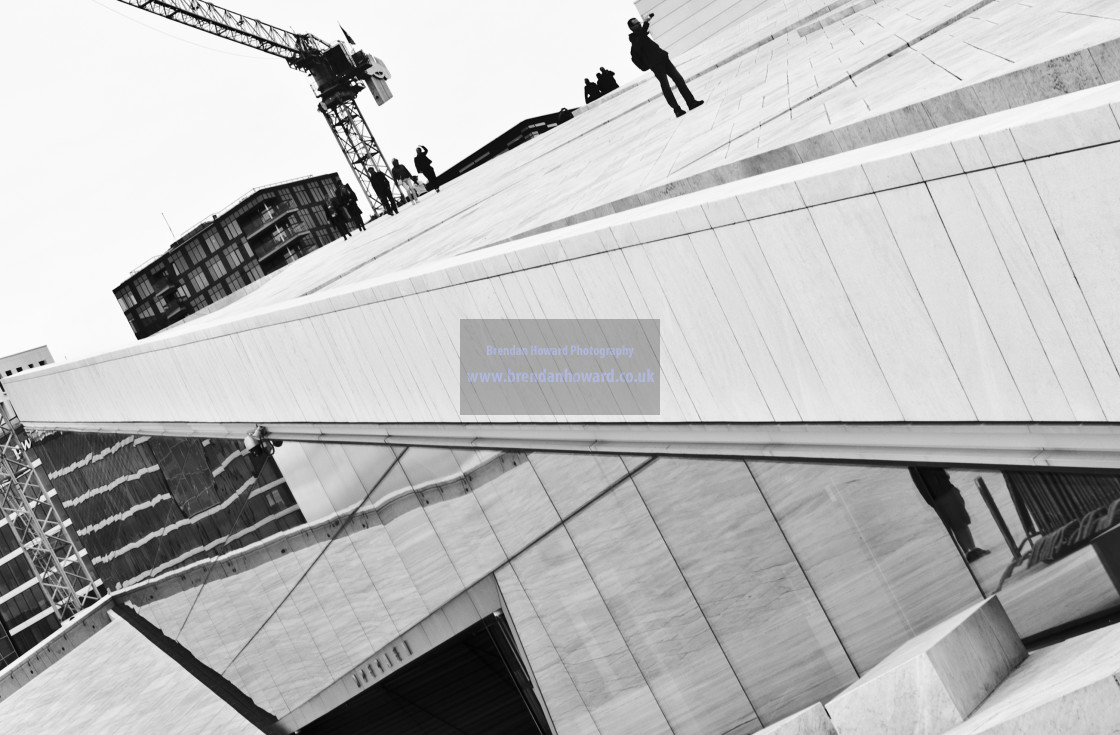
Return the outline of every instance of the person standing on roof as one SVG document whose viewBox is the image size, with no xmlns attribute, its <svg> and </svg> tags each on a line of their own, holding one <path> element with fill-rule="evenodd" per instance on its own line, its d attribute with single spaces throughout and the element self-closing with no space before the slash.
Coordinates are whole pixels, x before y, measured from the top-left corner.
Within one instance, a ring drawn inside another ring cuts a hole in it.
<svg viewBox="0 0 1120 735">
<path fill-rule="evenodd" d="M 417 147 L 414 159 L 414 163 L 418 172 L 424 175 L 427 180 L 428 188 L 432 188 L 439 193 L 438 181 L 428 154 L 428 149 L 422 145 Z"/>
<path fill-rule="evenodd" d="M 412 173 L 408 170 L 406 166 L 401 163 L 395 157 L 392 161 L 391 173 L 395 181 L 397 181 L 402 190 L 406 193 L 406 197 L 414 201 L 418 198 L 418 194 L 416 190 L 412 185 L 416 180 Z"/>
<path fill-rule="evenodd" d="M 585 86 L 584 90 L 585 98 L 585 103 L 589 103 L 599 98 L 601 94 L 599 88 L 595 83 L 591 82 L 589 78 L 585 78 Z"/>
<path fill-rule="evenodd" d="M 343 183 L 341 194 L 345 210 L 349 217 L 355 222 L 358 229 L 362 231 L 366 229 L 361 209 L 356 194 L 348 183 Z"/>
<path fill-rule="evenodd" d="M 609 70 L 601 66 L 597 75 L 597 85 L 601 95 L 605 95 L 619 88 L 619 85 L 615 79 L 615 75 L 613 71 Z"/>
<path fill-rule="evenodd" d="M 347 220 L 347 215 L 345 201 L 345 196 L 341 189 L 336 189 L 325 208 L 328 220 L 335 230 L 344 240 L 348 238 L 351 229 Z"/>
<path fill-rule="evenodd" d="M 640 21 L 636 18 L 632 18 L 627 22 L 630 29 L 631 59 L 640 70 L 653 72 L 661 85 L 664 96 L 678 118 L 685 114 L 678 104 L 669 85 L 669 79 L 673 81 L 690 110 L 703 105 L 703 100 L 696 100 L 688 88 L 684 79 L 672 63 L 667 52 L 649 37 L 649 22 L 655 15 L 651 13 Z"/>
<path fill-rule="evenodd" d="M 398 213 L 398 207 L 392 195 L 391 185 L 387 176 L 373 165 L 368 170 L 371 185 L 387 214 L 394 215 Z"/>
</svg>

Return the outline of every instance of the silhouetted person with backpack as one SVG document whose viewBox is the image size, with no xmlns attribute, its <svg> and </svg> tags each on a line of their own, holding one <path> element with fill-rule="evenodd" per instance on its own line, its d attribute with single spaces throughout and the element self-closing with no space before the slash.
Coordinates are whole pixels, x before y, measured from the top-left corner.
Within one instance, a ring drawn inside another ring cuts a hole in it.
<svg viewBox="0 0 1120 735">
<path fill-rule="evenodd" d="M 597 74 L 597 85 L 601 95 L 604 95 L 619 88 L 619 86 L 615 78 L 615 74 L 604 67 L 600 67 L 600 71 Z"/>
<path fill-rule="evenodd" d="M 428 188 L 434 188 L 436 192 L 439 192 L 438 181 L 432 165 L 432 162 L 428 156 L 428 149 L 422 145 L 417 147 L 414 162 L 417 171 L 425 176 Z"/>
<path fill-rule="evenodd" d="M 627 22 L 631 32 L 629 36 L 631 43 L 631 57 L 634 64 L 643 71 L 651 71 L 660 82 L 665 98 L 678 118 L 686 113 L 678 105 L 668 81 L 672 79 L 690 111 L 703 104 L 703 100 L 696 100 L 688 88 L 684 79 L 672 63 L 667 52 L 651 39 L 648 32 L 650 20 L 653 16 L 652 12 L 641 21 L 633 17 Z"/>
<path fill-rule="evenodd" d="M 600 92 L 598 86 L 587 78 L 585 78 L 585 86 L 584 90 L 585 96 L 585 103 L 589 103 L 599 98 Z"/>
</svg>

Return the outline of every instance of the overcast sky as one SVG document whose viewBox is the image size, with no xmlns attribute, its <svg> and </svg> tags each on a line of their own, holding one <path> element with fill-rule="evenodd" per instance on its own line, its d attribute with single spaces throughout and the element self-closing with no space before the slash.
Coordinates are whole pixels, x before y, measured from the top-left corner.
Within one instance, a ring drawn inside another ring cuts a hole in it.
<svg viewBox="0 0 1120 735">
<path fill-rule="evenodd" d="M 3 12 L 5 42 L 0 49 L 4 72 L 0 199 L 0 356 L 47 343 L 57 360 L 78 359 L 135 342 L 111 291 L 139 266 L 166 249 L 176 237 L 257 186 L 335 170 L 349 180 L 350 172 L 325 121 L 318 112 L 309 79 L 279 59 L 141 11 L 116 0 L 6 0 Z M 438 173 L 524 118 L 581 105 L 583 80 L 605 64 L 624 84 L 640 73 L 629 63 L 626 19 L 636 13 L 630 0 L 315 0 L 225 0 L 224 6 L 277 25 L 332 41 L 341 37 L 340 22 L 361 48 L 383 60 L 391 71 L 394 100 L 379 108 L 366 91 L 358 99 L 385 154 L 410 162 L 417 144 L 426 144 Z"/>
</svg>

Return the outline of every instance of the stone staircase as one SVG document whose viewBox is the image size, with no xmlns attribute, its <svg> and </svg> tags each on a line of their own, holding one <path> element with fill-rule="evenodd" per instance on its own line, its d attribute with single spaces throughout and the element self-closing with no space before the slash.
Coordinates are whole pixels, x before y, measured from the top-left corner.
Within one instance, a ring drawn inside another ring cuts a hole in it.
<svg viewBox="0 0 1120 735">
<path fill-rule="evenodd" d="M 912 639 L 830 701 L 817 704 L 761 731 L 768 735 L 1101 735 L 1120 731 L 1120 624 L 1070 639 L 1028 655 L 997 597 L 992 597 Z"/>
</svg>

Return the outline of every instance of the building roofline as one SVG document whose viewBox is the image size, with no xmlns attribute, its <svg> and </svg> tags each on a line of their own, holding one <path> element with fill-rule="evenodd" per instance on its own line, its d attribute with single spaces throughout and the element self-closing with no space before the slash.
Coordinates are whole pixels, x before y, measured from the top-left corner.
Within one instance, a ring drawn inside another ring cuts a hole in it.
<svg viewBox="0 0 1120 735">
<path fill-rule="evenodd" d="M 194 224 L 182 235 L 163 251 L 151 257 L 132 270 L 126 278 L 113 288 L 114 293 L 117 289 L 128 284 L 133 278 L 159 259 L 180 248 L 210 225 L 227 215 L 250 198 L 267 191 L 306 181 L 328 177 L 333 175 L 338 176 L 337 172 L 329 172 L 324 174 L 310 175 L 282 181 L 254 188 L 241 195 L 231 203 L 223 207 L 215 214 L 210 215 Z"/>
</svg>

